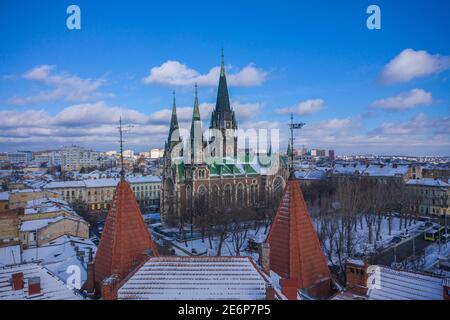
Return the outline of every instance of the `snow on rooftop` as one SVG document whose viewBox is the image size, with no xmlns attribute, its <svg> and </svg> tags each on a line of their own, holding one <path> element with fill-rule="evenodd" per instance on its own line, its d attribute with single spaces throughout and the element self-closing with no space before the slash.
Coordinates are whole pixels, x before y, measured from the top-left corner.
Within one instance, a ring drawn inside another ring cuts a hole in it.
<svg viewBox="0 0 450 320">
<path fill-rule="evenodd" d="M 376 268 L 374 273 L 369 276 L 368 283 L 369 287 L 368 294 L 368 298 L 372 300 L 443 300 L 443 281 L 442 277 L 434 276 L 406 271 L 396 270 L 389 268 L 380 266 Z"/>
<path fill-rule="evenodd" d="M 68 188 L 74 188 L 85 187 L 85 185 L 84 181 L 80 181 L 76 180 L 77 181 L 57 181 L 48 183 L 44 188 L 49 189 Z"/>
<path fill-rule="evenodd" d="M 143 300 L 163 300 L 167 299 L 176 300 L 236 300 L 240 299 L 253 300 L 265 299 L 266 281 L 262 275 L 249 257 L 152 257 L 118 290 L 118 298 L 126 300 L 130 299 Z"/>
<path fill-rule="evenodd" d="M 98 179 L 91 179 L 68 181 L 50 182 L 44 187 L 47 189 L 72 188 L 91 188 L 112 187 L 116 187 L 120 179 L 116 178 L 102 178 Z M 141 177 L 127 177 L 127 181 L 131 184 L 146 183 L 156 183 L 161 182 L 161 178 L 157 176 L 143 176 Z"/>
<path fill-rule="evenodd" d="M 56 217 L 47 219 L 39 219 L 35 220 L 23 221 L 20 227 L 20 231 L 25 232 L 38 230 L 43 228 L 52 223 L 58 222 L 59 221 L 65 218 L 65 217 L 61 215 Z"/>
<path fill-rule="evenodd" d="M 7 267 L 0 268 L 0 300 L 83 300 L 82 296 L 74 290 L 67 287 L 65 283 L 56 277 L 47 269 L 42 266 L 35 263 L 31 263 L 27 264 L 23 264 Z M 28 283 L 30 279 L 37 277 L 40 279 L 41 293 L 31 296 L 28 295 Z M 23 272 L 24 288 L 19 290 L 14 290 L 11 283 L 12 275 Z"/>
<path fill-rule="evenodd" d="M 97 248 L 91 240 L 72 236 L 64 235 L 41 246 L 23 250 L 22 257 L 23 262 L 34 262 L 38 261 L 62 280 L 66 281 L 69 275 L 66 271 L 68 266 L 72 265 L 76 265 L 80 267 L 82 285 L 87 279 L 87 265 L 90 251 L 91 249 L 94 257 L 97 249 Z"/>
<path fill-rule="evenodd" d="M 20 247 L 19 245 L 14 246 L 1 247 L 0 250 L 0 267 L 3 266 L 12 265 L 17 264 L 21 262 L 21 258 Z"/>
<path fill-rule="evenodd" d="M 157 182 L 161 182 L 161 178 L 157 176 L 144 176 L 140 177 L 128 177 L 127 179 L 131 184 L 138 183 L 146 183 Z"/>
<path fill-rule="evenodd" d="M 441 180 L 430 178 L 422 178 L 420 179 L 411 179 L 407 181 L 407 184 L 410 185 L 421 185 L 425 186 L 444 187 L 450 187 L 450 184 L 447 183 Z"/>
<path fill-rule="evenodd" d="M 8 201 L 10 196 L 10 193 L 8 192 L 0 192 L 0 201 Z"/>
</svg>

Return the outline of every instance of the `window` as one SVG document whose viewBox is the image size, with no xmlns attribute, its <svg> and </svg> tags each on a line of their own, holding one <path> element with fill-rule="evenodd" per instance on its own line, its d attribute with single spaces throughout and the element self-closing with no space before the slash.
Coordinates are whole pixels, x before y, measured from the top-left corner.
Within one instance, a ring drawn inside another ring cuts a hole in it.
<svg viewBox="0 0 450 320">
<path fill-rule="evenodd" d="M 224 199 L 224 203 L 225 207 L 227 207 L 231 206 L 232 202 L 232 188 L 230 184 L 227 184 L 224 189 L 224 194 L 225 192 Z"/>
<path fill-rule="evenodd" d="M 237 200 L 237 205 L 242 206 L 244 206 L 245 198 L 245 191 L 244 187 L 242 183 L 240 183 L 239 185 L 238 183 L 237 190 L 236 198 Z"/>
</svg>

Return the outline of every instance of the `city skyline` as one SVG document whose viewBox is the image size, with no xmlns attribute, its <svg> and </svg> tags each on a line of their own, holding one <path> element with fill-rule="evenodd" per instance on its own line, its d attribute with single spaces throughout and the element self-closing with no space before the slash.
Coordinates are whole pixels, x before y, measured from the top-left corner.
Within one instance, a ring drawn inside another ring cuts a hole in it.
<svg viewBox="0 0 450 320">
<path fill-rule="evenodd" d="M 81 30 L 68 30 L 65 24 L 68 1 L 46 6 L 26 2 L 27 12 L 9 3 L 1 4 L 4 17 L 0 23 L 1 30 L 11 30 L 1 34 L 0 65 L 0 137 L 1 151 L 52 149 L 74 144 L 102 151 L 117 150 L 117 124 L 120 116 L 134 127 L 126 139 L 126 149 L 141 151 L 164 147 L 170 123 L 172 91 L 176 91 L 178 117 L 181 128 L 189 129 L 194 101 L 194 84 L 198 83 L 201 117 L 206 128 L 216 98 L 220 64 L 220 50 L 224 48 L 230 98 L 241 128 L 280 128 L 280 148 L 283 153 L 287 145 L 289 113 L 294 112 L 296 118 L 307 123 L 297 136 L 296 147 L 334 149 L 338 155 L 371 153 L 375 154 L 449 156 L 450 146 L 450 96 L 448 81 L 450 62 L 450 45 L 446 39 L 450 27 L 445 8 L 450 9 L 448 2 L 441 1 L 439 11 L 423 2 L 415 3 L 378 1 L 382 14 L 382 30 L 368 30 L 365 23 L 367 3 L 326 4 L 327 11 L 319 4 L 290 4 L 263 7 L 251 2 L 244 4 L 228 3 L 230 10 L 211 3 L 178 3 L 176 12 L 161 4 L 140 4 L 140 10 L 125 8 L 115 3 L 78 1 L 82 18 Z"/>
</svg>

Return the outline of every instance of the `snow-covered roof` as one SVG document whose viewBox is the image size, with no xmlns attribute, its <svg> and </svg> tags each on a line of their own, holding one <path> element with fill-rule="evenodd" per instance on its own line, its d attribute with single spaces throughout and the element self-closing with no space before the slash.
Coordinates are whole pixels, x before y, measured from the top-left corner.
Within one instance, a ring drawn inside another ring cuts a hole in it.
<svg viewBox="0 0 450 320">
<path fill-rule="evenodd" d="M 44 186 L 47 189 L 73 188 L 91 188 L 112 187 L 116 187 L 120 180 L 121 179 L 115 178 L 103 178 L 99 179 L 91 179 L 79 180 L 67 181 L 51 182 Z M 143 176 L 141 177 L 126 177 L 127 181 L 131 184 L 146 183 L 156 183 L 161 182 L 161 178 L 157 176 Z"/>
<path fill-rule="evenodd" d="M 403 166 L 383 165 L 383 166 L 375 164 L 367 165 L 357 163 L 359 164 L 350 164 L 344 165 L 340 164 L 336 164 L 333 169 L 333 174 L 353 174 L 358 173 L 362 175 L 377 177 L 402 176 L 408 172 L 409 168 L 408 166 Z"/>
<path fill-rule="evenodd" d="M 85 187 L 85 185 L 84 181 L 81 181 L 75 180 L 73 181 L 57 181 L 48 183 L 44 188 L 49 189 L 69 188 L 76 188 Z"/>
<path fill-rule="evenodd" d="M 152 257 L 118 290 L 118 298 L 125 300 L 163 300 L 167 299 L 174 300 L 236 300 L 240 299 L 249 300 L 258 300 L 265 299 L 266 281 L 262 275 L 249 257 Z"/>
<path fill-rule="evenodd" d="M 39 219 L 35 220 L 23 221 L 20 227 L 20 231 L 25 232 L 38 230 L 43 228 L 52 223 L 58 222 L 59 221 L 65 218 L 65 217 L 61 215 L 56 217 L 47 219 Z"/>
<path fill-rule="evenodd" d="M 10 196 L 10 193 L 8 192 L 0 192 L 0 201 L 8 201 Z"/>
<path fill-rule="evenodd" d="M 38 261 L 62 280 L 66 281 L 69 275 L 66 271 L 68 266 L 72 265 L 76 265 L 80 267 L 82 285 L 87 279 L 87 265 L 90 251 L 91 249 L 94 257 L 97 249 L 97 248 L 91 240 L 72 236 L 64 235 L 41 246 L 23 250 L 22 257 L 22 262 L 34 262 Z"/>
<path fill-rule="evenodd" d="M 412 185 L 421 185 L 425 186 L 442 187 L 450 187 L 450 184 L 438 179 L 428 178 L 424 178 L 420 179 L 411 179 L 407 181 L 407 184 Z"/>
<path fill-rule="evenodd" d="M 0 300 L 83 300 L 82 296 L 74 290 L 67 287 L 66 284 L 55 276 L 47 269 L 42 266 L 35 263 L 31 263 L 27 264 L 23 264 L 7 267 L 0 268 Z M 31 278 L 36 278 L 37 276 L 40 280 L 41 293 L 30 296 L 28 294 L 28 283 Z M 18 273 L 23 273 L 24 289 L 14 290 L 11 283 L 12 275 Z"/>
<path fill-rule="evenodd" d="M 84 180 L 85 186 L 88 188 L 109 187 L 116 187 L 120 180 L 119 179 L 111 178 L 104 178 L 100 179 L 90 179 Z"/>
<path fill-rule="evenodd" d="M 406 271 L 396 270 L 386 267 L 376 266 L 375 271 L 369 276 L 368 283 L 369 289 L 367 294 L 369 299 L 376 300 L 443 300 L 443 281 L 442 277 L 434 276 Z"/>
<path fill-rule="evenodd" d="M 15 189 L 10 191 L 11 194 L 18 193 L 29 193 L 38 192 L 42 192 L 42 189 L 38 188 L 34 189 Z"/>
<path fill-rule="evenodd" d="M 320 180 L 325 178 L 326 176 L 326 171 L 322 170 L 314 169 L 309 169 L 311 170 L 307 170 L 297 171 L 296 170 L 295 175 L 297 179 L 310 180 Z"/>
<path fill-rule="evenodd" d="M 140 177 L 128 177 L 127 179 L 130 184 L 141 183 L 149 183 L 156 182 L 154 183 L 161 182 L 161 178 L 157 176 L 144 176 Z"/>
<path fill-rule="evenodd" d="M 12 265 L 17 264 L 21 262 L 21 258 L 20 247 L 19 245 L 15 245 L 13 246 L 1 247 L 0 250 L 0 267 L 3 266 Z"/>
</svg>

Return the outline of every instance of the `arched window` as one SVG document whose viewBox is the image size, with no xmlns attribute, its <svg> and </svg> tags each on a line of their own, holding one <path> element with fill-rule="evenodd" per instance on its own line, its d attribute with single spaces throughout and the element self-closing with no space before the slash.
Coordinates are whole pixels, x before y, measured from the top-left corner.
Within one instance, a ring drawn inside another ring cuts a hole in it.
<svg viewBox="0 0 450 320">
<path fill-rule="evenodd" d="M 188 185 L 186 188 L 186 198 L 187 208 L 190 210 L 192 207 L 192 193 L 191 186 Z"/>
<path fill-rule="evenodd" d="M 230 184 L 226 184 L 224 190 L 224 206 L 226 207 L 230 207 L 232 203 L 232 188 Z"/>
<path fill-rule="evenodd" d="M 250 202 L 252 207 L 254 207 L 258 206 L 259 198 L 259 188 L 258 184 L 254 183 L 253 183 L 250 188 Z"/>
<path fill-rule="evenodd" d="M 200 186 L 198 190 L 198 192 L 199 206 L 203 209 L 209 208 L 208 207 L 208 193 L 206 187 L 202 186 Z"/>
<path fill-rule="evenodd" d="M 237 205 L 242 207 L 243 206 L 245 205 L 245 192 L 244 185 L 241 183 L 239 183 L 236 190 L 236 201 Z"/>
<path fill-rule="evenodd" d="M 217 185 L 214 185 L 212 189 L 211 199 L 211 203 L 213 208 L 219 208 L 221 205 L 220 189 L 219 188 Z"/>
</svg>

